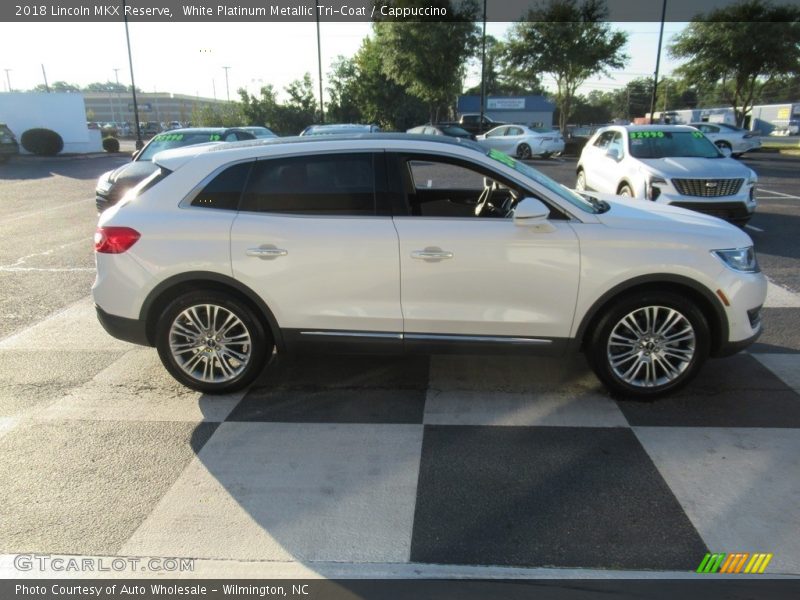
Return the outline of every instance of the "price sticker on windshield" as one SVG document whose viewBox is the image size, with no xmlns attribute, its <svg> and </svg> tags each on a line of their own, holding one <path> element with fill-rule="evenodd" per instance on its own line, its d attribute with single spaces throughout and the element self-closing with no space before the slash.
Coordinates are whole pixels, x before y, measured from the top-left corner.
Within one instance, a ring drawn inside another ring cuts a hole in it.
<svg viewBox="0 0 800 600">
<path fill-rule="evenodd" d="M 154 141 L 160 142 L 173 141 L 179 141 L 183 139 L 183 134 L 161 134 L 155 137 Z"/>
<path fill-rule="evenodd" d="M 629 136 L 632 139 L 640 139 L 661 138 L 665 137 L 664 131 L 637 131 L 635 132 L 630 132 Z"/>
</svg>

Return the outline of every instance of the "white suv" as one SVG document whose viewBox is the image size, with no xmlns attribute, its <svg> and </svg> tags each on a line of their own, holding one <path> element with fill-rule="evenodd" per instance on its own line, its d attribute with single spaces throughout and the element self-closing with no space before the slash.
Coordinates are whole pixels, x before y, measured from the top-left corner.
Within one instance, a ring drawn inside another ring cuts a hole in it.
<svg viewBox="0 0 800 600">
<path fill-rule="evenodd" d="M 97 276 L 93 291 L 100 323 L 115 337 L 157 347 L 165 367 L 186 386 L 216 394 L 244 387 L 254 380 L 272 354 L 303 349 L 367 352 L 517 352 L 552 355 L 583 347 L 597 375 L 612 391 L 626 396 L 653 397 L 685 385 L 709 355 L 726 355 L 745 347 L 761 333 L 760 310 L 768 286 L 757 265 L 750 237 L 720 220 L 659 204 L 655 210 L 573 193 L 525 164 L 495 150 L 484 151 L 473 142 L 406 134 L 371 135 L 267 140 L 187 147 L 155 156 L 159 170 L 101 216 L 95 239 Z"/>
<path fill-rule="evenodd" d="M 722 218 L 742 226 L 748 222 L 756 209 L 755 188 L 757 181 L 756 173 L 741 163 L 728 157 L 697 129 L 687 126 L 658 125 L 654 126 L 613 126 L 599 129 L 584 147 L 577 168 L 576 190 L 592 189 L 599 192 L 683 207 Z"/>
</svg>

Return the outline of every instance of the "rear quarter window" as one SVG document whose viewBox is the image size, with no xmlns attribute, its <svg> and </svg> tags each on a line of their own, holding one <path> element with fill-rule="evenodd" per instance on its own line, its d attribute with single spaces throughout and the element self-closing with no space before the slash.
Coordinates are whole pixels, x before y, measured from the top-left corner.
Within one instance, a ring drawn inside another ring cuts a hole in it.
<svg viewBox="0 0 800 600">
<path fill-rule="evenodd" d="M 225 169 L 210 181 L 192 200 L 191 205 L 197 207 L 230 210 L 237 210 L 243 190 L 253 163 L 252 161 L 233 165 Z"/>
</svg>

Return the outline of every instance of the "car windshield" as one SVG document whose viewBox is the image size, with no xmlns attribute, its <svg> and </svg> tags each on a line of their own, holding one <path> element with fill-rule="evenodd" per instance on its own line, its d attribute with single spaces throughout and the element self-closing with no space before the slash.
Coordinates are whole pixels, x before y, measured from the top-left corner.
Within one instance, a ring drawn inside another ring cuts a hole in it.
<svg viewBox="0 0 800 600">
<path fill-rule="evenodd" d="M 446 135 L 456 137 L 463 137 L 470 138 L 471 134 L 465 130 L 459 127 L 453 126 L 449 126 L 447 127 L 441 127 L 441 131 Z"/>
<path fill-rule="evenodd" d="M 668 131 L 649 130 L 645 131 L 629 131 L 629 148 L 631 156 L 640 159 L 656 159 L 672 157 L 718 158 L 722 156 L 713 144 L 700 131 Z"/>
<path fill-rule="evenodd" d="M 516 160 L 504 153 L 491 148 L 486 154 L 490 158 L 511 168 L 549 190 L 573 206 L 585 212 L 596 214 L 604 211 L 598 203 L 593 203 L 585 197 L 578 194 L 569 189 L 535 169 L 520 161 Z"/>
<path fill-rule="evenodd" d="M 137 158 L 137 160 L 143 160 L 147 161 L 152 160 L 153 156 L 159 152 L 170 149 L 186 146 L 217 141 L 222 141 L 222 133 L 206 131 L 207 132 L 173 133 L 165 133 L 155 136 Z"/>
</svg>

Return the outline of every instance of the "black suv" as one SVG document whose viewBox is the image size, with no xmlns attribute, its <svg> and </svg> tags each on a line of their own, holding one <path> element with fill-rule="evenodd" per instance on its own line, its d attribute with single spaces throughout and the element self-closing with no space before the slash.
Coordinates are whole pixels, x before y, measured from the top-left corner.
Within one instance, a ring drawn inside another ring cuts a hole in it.
<svg viewBox="0 0 800 600">
<path fill-rule="evenodd" d="M 119 201 L 128 189 L 133 187 L 158 169 L 152 161 L 154 155 L 164 150 L 186 146 L 212 142 L 225 142 L 256 139 L 252 133 L 236 128 L 185 128 L 173 130 L 156 135 L 139 151 L 134 153 L 132 161 L 114 170 L 104 173 L 98 180 L 96 188 L 96 206 L 99 213 Z"/>
</svg>

